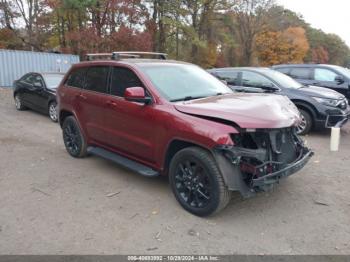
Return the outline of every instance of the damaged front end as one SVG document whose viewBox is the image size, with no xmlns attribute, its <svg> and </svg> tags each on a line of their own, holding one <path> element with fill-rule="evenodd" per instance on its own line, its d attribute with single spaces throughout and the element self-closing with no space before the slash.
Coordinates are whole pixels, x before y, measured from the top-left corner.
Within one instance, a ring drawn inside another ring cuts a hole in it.
<svg viewBox="0 0 350 262">
<path fill-rule="evenodd" d="M 303 142 L 296 133 L 295 128 L 272 129 L 262 129 L 251 132 L 246 131 L 231 136 L 234 143 L 234 146 L 217 146 L 214 150 L 214 154 L 224 178 L 226 184 L 231 191 L 239 191 L 244 197 L 248 197 L 260 191 L 269 191 L 280 179 L 295 173 L 304 167 L 313 154 L 313 152 L 305 146 Z"/>
</svg>

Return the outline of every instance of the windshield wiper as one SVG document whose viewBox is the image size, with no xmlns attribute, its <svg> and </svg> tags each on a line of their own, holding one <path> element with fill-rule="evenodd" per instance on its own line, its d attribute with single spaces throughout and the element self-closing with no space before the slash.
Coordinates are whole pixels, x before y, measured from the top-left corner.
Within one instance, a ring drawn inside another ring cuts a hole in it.
<svg viewBox="0 0 350 262">
<path fill-rule="evenodd" d="M 186 101 L 197 99 L 204 98 L 207 96 L 186 96 L 186 97 L 175 99 L 169 101 L 171 102 Z"/>
<path fill-rule="evenodd" d="M 188 96 L 181 98 L 170 100 L 170 102 L 186 101 L 197 99 L 209 97 L 216 96 L 224 95 L 225 94 L 230 94 L 228 93 L 224 93 L 220 92 L 212 95 L 202 96 Z"/>
</svg>

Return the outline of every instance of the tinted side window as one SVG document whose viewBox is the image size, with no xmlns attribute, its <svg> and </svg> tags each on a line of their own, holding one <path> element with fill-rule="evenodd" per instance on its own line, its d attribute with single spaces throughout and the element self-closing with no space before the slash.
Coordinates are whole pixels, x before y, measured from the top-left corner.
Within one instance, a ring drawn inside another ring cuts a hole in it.
<svg viewBox="0 0 350 262">
<path fill-rule="evenodd" d="M 274 83 L 265 77 L 259 74 L 251 72 L 243 72 L 242 79 L 242 85 L 245 87 L 253 87 L 260 88 L 269 87 L 273 87 L 275 86 Z"/>
<path fill-rule="evenodd" d="M 22 82 L 29 82 L 32 75 L 31 74 L 27 74 L 28 75 L 24 75 L 22 78 L 21 77 L 19 81 Z"/>
<path fill-rule="evenodd" d="M 290 71 L 290 75 L 292 78 L 301 79 L 306 79 L 306 80 L 310 79 L 310 77 L 311 69 L 309 68 L 292 68 Z"/>
<path fill-rule="evenodd" d="M 79 88 L 83 88 L 84 80 L 84 76 L 86 69 L 84 68 L 79 68 L 81 69 L 74 70 L 68 77 L 66 83 L 66 85 Z"/>
<path fill-rule="evenodd" d="M 214 75 L 218 77 L 221 81 L 222 80 L 226 81 L 228 85 L 237 86 L 238 86 L 240 85 L 239 80 L 239 72 L 226 72 L 223 71 L 219 72 L 215 72 Z"/>
<path fill-rule="evenodd" d="M 35 79 L 35 75 L 31 74 L 27 74 L 29 75 L 26 75 L 19 80 L 22 82 L 28 84 L 33 84 Z"/>
<path fill-rule="evenodd" d="M 116 96 L 123 97 L 124 97 L 124 93 L 126 88 L 133 87 L 143 87 L 142 83 L 136 75 L 135 73 L 130 70 L 126 68 L 116 67 L 113 68 L 111 87 L 111 94 Z"/>
<path fill-rule="evenodd" d="M 85 80 L 85 89 L 97 92 L 104 93 L 108 93 L 107 83 L 109 67 L 105 66 L 95 66 L 87 69 Z"/>
<path fill-rule="evenodd" d="M 24 83 L 29 85 L 33 85 L 34 83 L 39 84 L 42 86 L 43 86 L 43 80 L 40 75 L 34 74 L 30 74 L 25 76 L 20 80 L 20 81 Z"/>
<path fill-rule="evenodd" d="M 316 68 L 315 71 L 314 75 L 314 79 L 318 81 L 327 81 L 331 82 L 335 81 L 335 79 L 338 75 L 334 72 L 330 70 L 322 68 Z"/>
</svg>

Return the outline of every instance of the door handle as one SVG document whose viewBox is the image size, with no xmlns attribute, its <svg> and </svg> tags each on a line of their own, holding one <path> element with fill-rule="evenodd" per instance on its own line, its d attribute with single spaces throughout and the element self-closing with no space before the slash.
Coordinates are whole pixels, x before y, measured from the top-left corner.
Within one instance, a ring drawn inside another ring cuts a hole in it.
<svg viewBox="0 0 350 262">
<path fill-rule="evenodd" d="M 87 97 L 80 93 L 81 94 L 76 94 L 75 96 L 76 98 L 80 98 L 86 100 L 87 98 Z"/>
<path fill-rule="evenodd" d="M 80 93 L 79 98 L 86 100 L 88 98 L 82 94 L 81 95 Z"/>
<path fill-rule="evenodd" d="M 118 107 L 118 104 L 116 102 L 112 101 L 107 101 L 106 104 L 107 106 L 114 107 Z"/>
</svg>

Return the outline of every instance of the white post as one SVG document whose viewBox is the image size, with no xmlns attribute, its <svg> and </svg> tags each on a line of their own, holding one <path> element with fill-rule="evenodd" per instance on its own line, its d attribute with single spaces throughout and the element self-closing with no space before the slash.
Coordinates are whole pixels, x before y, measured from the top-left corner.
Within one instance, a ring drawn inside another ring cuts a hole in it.
<svg viewBox="0 0 350 262">
<path fill-rule="evenodd" d="M 61 72 L 61 59 L 57 59 L 56 61 L 58 65 L 58 72 Z"/>
<path fill-rule="evenodd" d="M 340 128 L 338 127 L 333 127 L 331 128 L 331 132 L 330 149 L 332 151 L 337 151 L 339 150 L 340 136 Z"/>
</svg>

